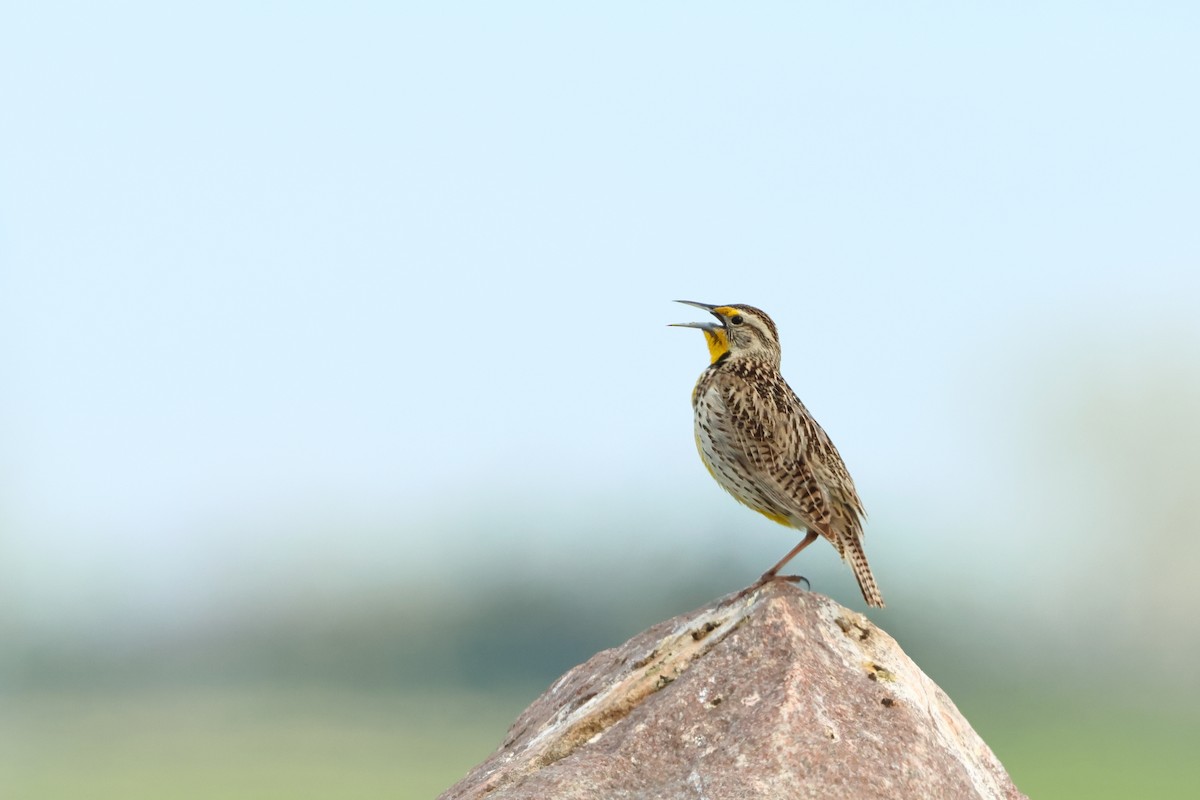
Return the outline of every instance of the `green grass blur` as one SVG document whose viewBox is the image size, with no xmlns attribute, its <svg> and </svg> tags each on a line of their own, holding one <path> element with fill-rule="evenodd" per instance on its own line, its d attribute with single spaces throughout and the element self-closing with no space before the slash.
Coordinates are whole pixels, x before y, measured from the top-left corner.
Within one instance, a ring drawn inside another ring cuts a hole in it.
<svg viewBox="0 0 1200 800">
<path fill-rule="evenodd" d="M 1133 797 L 1192 798 L 1200 784 L 1200 764 L 1195 757 L 1195 743 L 1200 740 L 1200 723 L 1193 714 L 1131 708 L 1103 697 L 1085 698 L 1066 693 L 1006 704 L 996 697 L 960 702 L 974 726 L 1005 765 L 1017 786 L 1031 798 L 1095 798 L 1102 800 Z"/>
<path fill-rule="evenodd" d="M 712 588 L 702 582 L 683 597 L 655 598 L 652 589 L 627 594 L 628 600 L 580 600 L 527 588 L 453 610 L 382 605 L 248 622 L 179 635 L 170 641 L 64 650 L 42 649 L 6 653 L 0 693 L 0 786 L 5 800 L 52 800 L 72 798 L 433 798 L 499 746 L 511 721 L 560 673 L 604 647 L 613 646 L 652 622 L 702 603 Z M 1191 797 L 1200 775 L 1190 747 L 1200 739 L 1200 724 L 1185 704 L 1174 711 L 1094 688 L 1086 680 L 1005 679 L 1002 667 L 991 672 L 978 666 L 987 662 L 898 620 L 892 629 L 905 647 L 946 690 L 1004 763 L 1020 789 L 1035 798 Z"/>
<path fill-rule="evenodd" d="M 529 698 L 512 692 L 369 693 L 315 688 L 227 688 L 37 693 L 6 701 L 0 733 L 0 781 L 4 797 L 46 800 L 76 798 L 243 798 L 261 800 L 292 798 L 432 798 L 456 780 L 472 762 L 481 760 L 495 747 L 506 726 Z"/>
<path fill-rule="evenodd" d="M 499 744 L 509 723 L 532 696 L 511 690 L 416 693 L 244 688 L 38 693 L 7 702 L 3 718 L 0 781 L 5 797 L 53 800 L 72 798 L 253 798 L 258 800 L 342 797 L 412 800 L 435 797 Z M 1037 717 L 1009 713 L 992 699 L 982 702 L 983 731 L 1021 789 L 1033 798 L 1191 797 L 1200 775 L 1192 750 L 1200 728 L 1192 721 L 1126 710 L 1103 710 L 1048 698 Z"/>
</svg>

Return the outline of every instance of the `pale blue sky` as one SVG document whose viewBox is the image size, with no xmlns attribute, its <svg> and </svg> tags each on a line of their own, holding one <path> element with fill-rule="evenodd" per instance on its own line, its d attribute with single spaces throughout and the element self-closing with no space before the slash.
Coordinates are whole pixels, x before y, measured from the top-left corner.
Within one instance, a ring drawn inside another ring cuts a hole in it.
<svg viewBox="0 0 1200 800">
<path fill-rule="evenodd" d="M 1022 459 L 1026 423 L 1063 370 L 1085 353 L 1102 376 L 1112 353 L 1125 365 L 1155 361 L 1194 380 L 1200 331 L 1199 13 L 1190 4 L 918 5 L 816 4 L 605 4 L 585 10 L 554 4 L 113 4 L 8 4 L 0 14 L 0 366 L 3 370 L 0 523 L 9 603 L 20 625 L 60 624 L 87 614 L 204 612 L 225 591 L 265 594 L 308 581 L 342 587 L 426 577 L 462 557 L 473 567 L 514 552 L 537 570 L 570 560 L 607 565 L 635 546 L 660 558 L 690 537 L 721 544 L 734 526 L 748 553 L 730 587 L 776 559 L 795 537 L 747 517 L 708 481 L 693 452 L 688 391 L 706 360 L 700 336 L 664 327 L 696 316 L 672 299 L 755 303 L 776 317 L 785 343 L 784 373 L 838 442 L 873 513 L 867 548 L 886 593 L 921 568 L 958 571 L 964 584 L 1005 583 L 1041 529 L 1005 494 L 1022 481 L 1057 483 L 1039 458 Z M 1003 533 L 985 542 L 960 542 L 965 524 Z M 847 571 L 832 588 L 844 603 L 857 600 Z"/>
</svg>

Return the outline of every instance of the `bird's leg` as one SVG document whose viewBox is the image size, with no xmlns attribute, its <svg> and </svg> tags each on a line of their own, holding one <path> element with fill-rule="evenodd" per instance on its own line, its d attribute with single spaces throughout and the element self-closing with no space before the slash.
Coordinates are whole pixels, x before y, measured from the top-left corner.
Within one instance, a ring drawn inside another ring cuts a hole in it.
<svg viewBox="0 0 1200 800">
<path fill-rule="evenodd" d="M 810 544 L 818 538 L 818 532 L 808 530 L 805 538 L 790 551 L 768 571 L 761 576 L 756 585 L 762 585 L 773 580 L 782 580 L 797 581 L 803 579 L 802 576 L 778 576 L 778 571 Z"/>
<path fill-rule="evenodd" d="M 806 577 L 795 575 L 778 575 L 778 571 L 810 544 L 818 538 L 818 532 L 808 530 L 805 538 L 769 570 L 765 573 L 754 583 L 744 589 L 734 596 L 733 600 L 737 600 L 758 589 L 767 583 L 777 580 L 799 583 L 801 581 L 810 585 Z"/>
</svg>

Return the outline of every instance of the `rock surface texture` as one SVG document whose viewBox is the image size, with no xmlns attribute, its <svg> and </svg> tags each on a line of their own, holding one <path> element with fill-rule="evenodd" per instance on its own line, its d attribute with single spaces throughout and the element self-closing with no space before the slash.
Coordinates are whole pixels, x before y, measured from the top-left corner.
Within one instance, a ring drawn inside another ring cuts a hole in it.
<svg viewBox="0 0 1200 800">
<path fill-rule="evenodd" d="M 705 800 L 756 798 L 920 799 L 1023 798 L 998 760 L 944 693 L 906 656 L 895 641 L 865 618 L 825 597 L 777 582 L 739 600 L 728 599 L 658 624 L 616 648 L 603 651 L 564 675 L 518 717 L 498 751 L 441 796 L 442 800 L 546 800 L 639 798 Z"/>
</svg>

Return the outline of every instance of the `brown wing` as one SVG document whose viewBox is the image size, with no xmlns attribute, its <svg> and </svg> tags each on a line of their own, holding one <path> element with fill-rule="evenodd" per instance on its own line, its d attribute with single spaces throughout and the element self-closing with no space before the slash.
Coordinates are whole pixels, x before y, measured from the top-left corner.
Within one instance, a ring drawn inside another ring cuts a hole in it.
<svg viewBox="0 0 1200 800">
<path fill-rule="evenodd" d="M 816 480 L 824 488 L 832 518 L 833 527 L 839 532 L 861 538 L 862 534 L 861 518 L 866 514 L 849 472 L 839 452 L 826 432 L 808 412 L 799 399 L 789 390 L 791 398 L 799 412 L 799 418 L 802 422 L 806 447 L 806 461 L 810 464 Z"/>
</svg>

